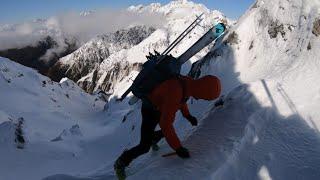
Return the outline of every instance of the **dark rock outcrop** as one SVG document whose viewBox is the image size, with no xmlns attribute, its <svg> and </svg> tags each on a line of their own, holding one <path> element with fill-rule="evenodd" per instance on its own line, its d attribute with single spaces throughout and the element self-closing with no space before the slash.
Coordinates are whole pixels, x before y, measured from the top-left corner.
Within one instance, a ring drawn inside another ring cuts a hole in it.
<svg viewBox="0 0 320 180">
<path fill-rule="evenodd" d="M 120 81 L 122 80 L 129 75 L 131 71 L 140 71 L 142 67 L 142 63 L 136 63 L 130 64 L 127 62 L 117 62 L 107 71 L 103 74 L 98 74 L 99 70 L 100 69 L 95 69 L 92 73 L 92 75 L 88 76 L 82 80 L 78 81 L 78 85 L 83 88 L 86 92 L 92 93 L 97 90 L 99 89 L 103 91 L 104 92 L 112 93 L 115 84 Z M 98 82 L 99 81 L 102 83 L 98 84 Z"/>
<path fill-rule="evenodd" d="M 270 36 L 271 39 L 275 38 L 279 35 L 277 34 L 281 34 L 281 35 L 284 39 L 286 32 L 284 30 L 284 25 L 279 23 L 278 21 L 274 21 L 276 22 L 271 22 L 269 27 L 268 32 Z"/>
<path fill-rule="evenodd" d="M 314 21 L 312 33 L 316 36 L 320 36 L 320 18 L 318 19 L 317 19 Z"/>
<path fill-rule="evenodd" d="M 41 74 L 46 75 L 49 69 L 59 58 L 64 56 L 74 51 L 77 47 L 76 43 L 74 42 L 70 42 L 67 40 L 65 40 L 66 47 L 65 48 L 62 52 L 58 53 L 53 53 L 53 55 L 47 58 L 43 58 L 43 57 L 47 52 L 49 50 L 58 46 L 57 42 L 52 38 L 48 35 L 47 37 L 38 42 L 35 46 L 28 46 L 21 48 L 14 48 L 0 51 L 0 56 L 5 57 L 23 65 L 29 67 L 33 68 L 39 71 Z"/>
</svg>

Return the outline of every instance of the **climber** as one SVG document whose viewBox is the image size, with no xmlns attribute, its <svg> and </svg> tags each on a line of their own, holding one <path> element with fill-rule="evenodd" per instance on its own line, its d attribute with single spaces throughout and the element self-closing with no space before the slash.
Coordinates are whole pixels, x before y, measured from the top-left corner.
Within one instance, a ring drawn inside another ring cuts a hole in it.
<svg viewBox="0 0 320 180">
<path fill-rule="evenodd" d="M 209 75 L 195 80 L 189 77 L 180 75 L 169 79 L 160 84 L 147 95 L 147 98 L 142 99 L 142 106 L 141 111 L 142 115 L 141 136 L 140 143 L 136 146 L 128 150 L 124 151 L 114 164 L 114 168 L 119 179 L 126 179 L 125 169 L 131 162 L 133 160 L 139 156 L 148 152 L 151 147 L 157 147 L 157 144 L 163 136 L 172 149 L 174 149 L 177 155 L 182 158 L 189 158 L 190 156 L 188 149 L 182 146 L 175 132 L 173 125 L 175 118 L 175 114 L 179 109 L 185 118 L 194 126 L 198 124 L 197 119 L 189 113 L 188 107 L 186 103 L 189 97 L 192 97 L 196 99 L 213 100 L 219 97 L 221 89 L 220 81 L 217 77 Z M 158 123 L 161 129 L 162 130 L 154 131 Z"/>
</svg>

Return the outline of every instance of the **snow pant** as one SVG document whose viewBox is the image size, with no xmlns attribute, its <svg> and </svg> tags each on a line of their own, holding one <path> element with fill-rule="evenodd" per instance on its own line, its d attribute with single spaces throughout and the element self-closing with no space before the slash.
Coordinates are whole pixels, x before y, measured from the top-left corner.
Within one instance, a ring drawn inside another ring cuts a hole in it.
<svg viewBox="0 0 320 180">
<path fill-rule="evenodd" d="M 128 150 L 125 150 L 119 158 L 124 164 L 126 166 L 128 166 L 134 159 L 143 154 L 148 153 L 152 145 L 157 143 L 164 137 L 162 132 L 161 130 L 155 131 L 155 129 L 160 119 L 160 112 L 156 110 L 148 104 L 146 103 L 142 103 L 141 113 L 142 115 L 141 133 L 140 142 L 138 145 Z"/>
</svg>

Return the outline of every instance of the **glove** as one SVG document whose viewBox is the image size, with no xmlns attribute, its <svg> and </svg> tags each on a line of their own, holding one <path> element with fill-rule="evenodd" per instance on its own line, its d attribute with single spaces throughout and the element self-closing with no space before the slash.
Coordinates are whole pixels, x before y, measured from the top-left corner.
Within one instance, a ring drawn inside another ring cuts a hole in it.
<svg viewBox="0 0 320 180">
<path fill-rule="evenodd" d="M 177 149 L 176 152 L 178 156 L 184 159 L 186 158 L 190 158 L 190 155 L 188 149 L 184 148 L 185 147 L 181 147 Z"/>
<path fill-rule="evenodd" d="M 193 126 L 197 126 L 198 125 L 198 121 L 196 117 L 195 119 L 195 117 L 191 115 L 187 117 L 187 118 L 191 124 Z"/>
</svg>

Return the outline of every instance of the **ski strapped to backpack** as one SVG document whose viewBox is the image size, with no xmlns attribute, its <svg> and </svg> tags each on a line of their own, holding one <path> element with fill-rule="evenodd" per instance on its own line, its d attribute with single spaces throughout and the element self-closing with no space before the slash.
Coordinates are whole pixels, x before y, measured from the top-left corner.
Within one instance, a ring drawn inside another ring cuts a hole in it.
<svg viewBox="0 0 320 180">
<path fill-rule="evenodd" d="M 181 66 L 193 56 L 209 44 L 214 41 L 221 37 L 224 33 L 226 29 L 225 25 L 223 23 L 219 23 L 213 27 L 205 34 L 185 52 L 177 58 L 177 59 L 170 55 L 168 55 L 172 50 L 174 48 L 197 26 L 198 26 L 203 19 L 201 17 L 204 15 L 202 14 L 196 18 L 197 19 L 190 24 L 169 46 L 163 53 L 159 53 L 155 51 L 154 55 L 150 53 L 147 57 L 148 61 L 145 62 L 142 69 L 129 88 L 118 100 L 122 101 L 131 91 L 137 98 L 143 99 L 145 95 L 149 93 L 156 85 L 171 77 L 179 75 L 180 73 Z"/>
</svg>

